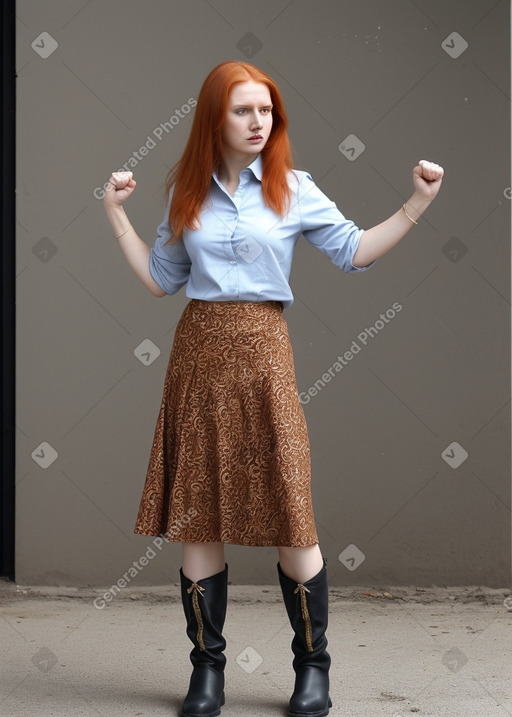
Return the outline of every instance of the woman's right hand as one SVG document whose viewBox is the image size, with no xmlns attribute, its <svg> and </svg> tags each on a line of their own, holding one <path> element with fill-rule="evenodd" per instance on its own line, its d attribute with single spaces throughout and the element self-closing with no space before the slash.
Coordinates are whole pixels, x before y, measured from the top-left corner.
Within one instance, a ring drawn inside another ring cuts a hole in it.
<svg viewBox="0 0 512 717">
<path fill-rule="evenodd" d="M 136 182 L 133 178 L 133 173 L 128 171 L 116 172 L 112 173 L 105 191 L 105 195 L 103 200 L 105 207 L 112 207 L 116 208 L 120 207 L 133 192 L 136 186 Z"/>
</svg>

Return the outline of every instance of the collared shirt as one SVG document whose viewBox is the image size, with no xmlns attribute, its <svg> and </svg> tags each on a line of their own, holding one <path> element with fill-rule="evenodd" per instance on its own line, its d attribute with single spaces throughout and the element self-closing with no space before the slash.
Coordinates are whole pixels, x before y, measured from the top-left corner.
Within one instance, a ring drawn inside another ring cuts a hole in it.
<svg viewBox="0 0 512 717">
<path fill-rule="evenodd" d="M 289 283 L 294 248 L 301 234 L 313 245 L 330 258 L 331 262 L 346 272 L 363 271 L 371 267 L 374 262 L 366 267 L 355 267 L 352 263 L 363 230 L 344 217 L 333 202 L 317 187 L 309 173 L 297 170 L 290 171 L 288 180 L 292 193 L 289 211 L 282 218 L 264 203 L 261 184 L 263 167 L 262 158 L 259 154 L 250 166 L 240 171 L 238 187 L 232 197 L 213 172 L 209 196 L 200 213 L 201 228 L 193 230 L 185 228 L 179 241 L 174 244 L 166 244 L 172 234 L 168 221 L 170 198 L 154 246 L 151 250 L 149 268 L 154 281 L 168 294 L 174 294 L 186 283 L 187 297 L 211 301 L 281 301 L 284 309 L 291 306 L 294 299 Z"/>
</svg>

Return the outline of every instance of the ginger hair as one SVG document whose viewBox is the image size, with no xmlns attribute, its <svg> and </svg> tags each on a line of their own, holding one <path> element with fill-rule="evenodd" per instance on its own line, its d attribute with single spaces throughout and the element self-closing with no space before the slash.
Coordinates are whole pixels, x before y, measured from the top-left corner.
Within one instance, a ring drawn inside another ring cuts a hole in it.
<svg viewBox="0 0 512 717">
<path fill-rule="evenodd" d="M 227 61 L 215 67 L 206 78 L 200 91 L 189 137 L 182 156 L 170 171 L 166 180 L 166 201 L 174 185 L 169 214 L 169 224 L 173 233 L 168 243 L 174 243 L 179 240 L 185 227 L 191 229 L 197 228 L 201 210 L 209 192 L 212 173 L 218 169 L 223 153 L 222 130 L 228 104 L 229 94 L 234 84 L 251 80 L 265 84 L 269 89 L 272 105 L 272 129 L 266 144 L 261 153 L 263 162 L 262 191 L 265 204 L 281 216 L 285 213 L 290 199 L 290 192 L 287 175 L 292 166 L 292 153 L 287 131 L 288 121 L 280 92 L 271 77 L 250 63 L 235 61 Z"/>
</svg>

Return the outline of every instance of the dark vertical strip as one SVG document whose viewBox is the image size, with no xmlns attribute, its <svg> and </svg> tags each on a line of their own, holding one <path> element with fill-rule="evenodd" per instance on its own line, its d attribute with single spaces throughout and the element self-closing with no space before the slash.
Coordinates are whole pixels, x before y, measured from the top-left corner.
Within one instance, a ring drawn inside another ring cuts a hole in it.
<svg viewBox="0 0 512 717">
<path fill-rule="evenodd" d="M 2 41 L 1 80 L 3 107 L 1 122 L 2 131 L 1 154 L 2 164 L 1 179 L 2 207 L 0 256 L 1 284 L 1 406 L 1 456 L 2 466 L 0 479 L 0 574 L 14 580 L 14 520 L 15 498 L 15 100 L 15 0 L 3 0 L 1 8 L 1 33 Z"/>
</svg>

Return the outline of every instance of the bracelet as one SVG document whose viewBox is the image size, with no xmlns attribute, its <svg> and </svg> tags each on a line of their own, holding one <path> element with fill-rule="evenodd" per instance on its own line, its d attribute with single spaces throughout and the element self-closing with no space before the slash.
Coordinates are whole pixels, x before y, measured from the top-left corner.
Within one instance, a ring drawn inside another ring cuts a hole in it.
<svg viewBox="0 0 512 717">
<path fill-rule="evenodd" d="M 120 235 L 116 236 L 116 239 L 118 239 L 128 232 L 131 227 L 131 223 L 128 228 L 123 232 Z"/>
<path fill-rule="evenodd" d="M 408 214 L 406 210 L 406 202 L 405 202 L 402 207 L 404 213 L 407 218 L 412 222 L 417 225 L 419 223 L 413 219 Z"/>
</svg>

